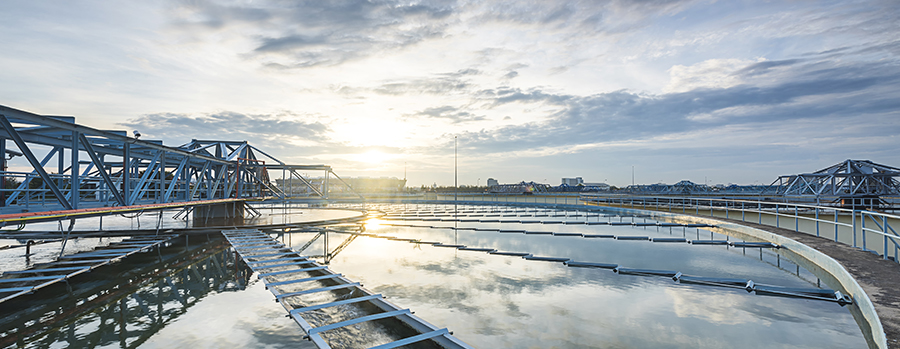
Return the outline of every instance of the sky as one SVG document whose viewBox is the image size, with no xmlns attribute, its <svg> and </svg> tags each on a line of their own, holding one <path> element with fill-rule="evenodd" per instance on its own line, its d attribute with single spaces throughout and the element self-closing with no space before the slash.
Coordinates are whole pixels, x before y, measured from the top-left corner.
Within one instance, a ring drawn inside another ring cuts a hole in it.
<svg viewBox="0 0 900 349">
<path fill-rule="evenodd" d="M 158 139 L 173 147 L 195 139 L 244 140 L 289 164 L 329 164 L 341 177 L 407 177 L 409 185 L 453 185 L 455 151 L 460 185 L 484 185 L 489 176 L 503 183 L 534 181 L 558 185 L 562 177 L 583 177 L 585 182 L 605 182 L 619 186 L 635 183 L 673 183 L 685 179 L 700 183 L 768 184 L 781 175 L 812 172 L 847 159 L 865 159 L 900 168 L 900 3 L 895 1 L 688 1 L 671 0 L 607 1 L 406 1 L 320 0 L 44 1 L 7 0 L 0 3 L 0 104 L 38 114 L 75 116 L 78 123 L 101 129 L 139 130 L 145 139 Z"/>
</svg>

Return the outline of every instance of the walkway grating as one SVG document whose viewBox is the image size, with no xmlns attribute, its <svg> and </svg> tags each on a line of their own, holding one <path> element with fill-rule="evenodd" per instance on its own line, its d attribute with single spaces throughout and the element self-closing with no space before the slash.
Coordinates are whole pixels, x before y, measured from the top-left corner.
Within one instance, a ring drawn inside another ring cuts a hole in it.
<svg viewBox="0 0 900 349">
<path fill-rule="evenodd" d="M 160 235 L 150 238 L 146 237 L 134 238 L 111 244 L 103 248 L 61 256 L 57 261 L 39 264 L 30 269 L 15 271 L 4 271 L 0 277 L 0 303 L 32 293 L 38 290 L 67 280 L 73 277 L 93 270 L 108 264 L 114 263 L 134 254 L 148 251 L 155 247 L 162 246 L 179 235 Z M 6 284 L 13 284 L 5 288 Z"/>
<path fill-rule="evenodd" d="M 403 309 L 385 300 L 383 296 L 366 290 L 360 283 L 350 281 L 340 274 L 334 273 L 324 266 L 287 248 L 283 249 L 287 252 L 269 255 L 251 254 L 261 242 L 278 244 L 277 240 L 258 230 L 248 229 L 222 231 L 222 233 L 252 270 L 259 273 L 258 277 L 263 280 L 267 288 L 288 313 L 307 335 L 308 339 L 321 349 L 332 348 L 320 334 L 323 332 L 364 322 L 392 318 L 398 320 L 419 334 L 392 342 L 371 347 L 381 349 L 394 348 L 427 341 L 445 348 L 473 348 L 454 337 L 446 328 L 441 329 L 417 317 L 408 309 Z M 307 319 L 303 317 L 303 313 L 321 309 L 365 302 L 375 306 L 380 312 L 334 323 L 313 327 Z M 361 292 L 363 296 L 296 308 L 287 301 L 291 298 L 316 293 L 343 290 L 348 289 Z M 318 282 L 323 286 L 295 292 L 282 292 L 277 286 L 302 283 Z M 277 279 L 273 277 L 306 272 L 310 276 L 287 280 Z M 281 267 L 296 267 L 296 269 L 272 271 L 271 269 Z M 260 260 L 269 257 L 276 258 Z"/>
</svg>

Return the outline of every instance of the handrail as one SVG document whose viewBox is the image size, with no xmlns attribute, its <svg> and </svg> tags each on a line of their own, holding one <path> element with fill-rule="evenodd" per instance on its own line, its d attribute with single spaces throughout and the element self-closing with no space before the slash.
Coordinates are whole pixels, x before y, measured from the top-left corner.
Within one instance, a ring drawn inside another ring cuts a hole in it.
<svg viewBox="0 0 900 349">
<path fill-rule="evenodd" d="M 732 212 L 741 212 L 740 220 L 746 222 L 746 213 L 757 214 L 757 224 L 773 225 L 770 221 L 773 216 L 775 227 L 785 228 L 781 222 L 781 218 L 794 219 L 794 231 L 813 234 L 814 233 L 800 228 L 800 221 L 815 223 L 815 236 L 822 236 L 820 224 L 831 224 L 834 228 L 834 235 L 832 240 L 878 254 L 882 258 L 900 263 L 900 244 L 897 240 L 900 236 L 888 221 L 900 222 L 900 216 L 864 209 L 856 209 L 855 204 L 849 209 L 839 207 L 757 200 L 697 197 L 623 195 L 622 195 L 583 194 L 578 198 L 583 202 L 605 203 L 635 208 L 639 205 L 642 209 L 671 210 L 681 208 L 682 212 L 715 217 L 724 213 L 725 218 L 731 218 Z M 873 242 L 868 234 L 874 234 L 880 244 L 880 252 L 868 248 Z M 853 235 L 842 240 L 840 234 L 841 227 L 849 229 Z M 867 220 L 875 224 L 877 228 L 866 227 Z M 770 216 L 768 222 L 763 222 L 763 216 Z M 889 247 L 893 245 L 893 257 L 889 253 Z"/>
</svg>

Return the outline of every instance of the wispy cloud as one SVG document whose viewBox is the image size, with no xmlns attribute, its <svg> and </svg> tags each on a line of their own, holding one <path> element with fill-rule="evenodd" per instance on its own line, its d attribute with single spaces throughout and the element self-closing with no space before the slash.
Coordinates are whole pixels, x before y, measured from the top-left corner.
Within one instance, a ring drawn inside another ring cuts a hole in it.
<svg viewBox="0 0 900 349">
<path fill-rule="evenodd" d="M 286 113 L 268 115 L 262 114 L 254 115 L 228 111 L 206 114 L 164 113 L 146 114 L 119 124 L 130 129 L 137 129 L 147 138 L 164 139 L 167 144 L 176 145 L 194 139 L 237 141 L 247 141 L 258 147 L 275 150 L 281 154 L 286 148 L 299 146 L 307 148 L 331 145 L 327 136 L 330 127 L 313 117 Z M 313 119 L 308 122 L 303 119 Z"/>
<path fill-rule="evenodd" d="M 437 119 L 445 119 L 455 124 L 466 122 L 480 121 L 487 119 L 482 115 L 476 115 L 467 111 L 463 111 L 459 108 L 450 106 L 442 106 L 440 107 L 428 108 L 410 116 L 414 116 Z"/>
<path fill-rule="evenodd" d="M 0 58 L 0 92 L 6 104 L 40 113 L 77 115 L 79 121 L 103 128 L 123 126 L 178 145 L 192 138 L 247 140 L 283 159 L 331 164 L 366 175 L 394 175 L 408 162 L 412 183 L 431 183 L 446 178 L 448 146 L 457 136 L 461 150 L 473 167 L 493 175 L 533 173 L 532 179 L 604 172 L 622 164 L 644 166 L 679 179 L 696 168 L 685 163 L 716 162 L 734 178 L 766 178 L 790 172 L 785 166 L 817 160 L 804 170 L 814 170 L 846 158 L 878 155 L 877 162 L 900 163 L 900 155 L 883 150 L 896 148 L 900 118 L 900 49 L 897 1 L 883 0 L 749 3 L 705 0 L 595 1 L 438 0 L 400 1 L 173 0 L 163 3 L 140 2 L 133 6 L 113 7 L 101 3 L 13 2 L 0 11 L 0 39 L 8 49 Z M 371 150 L 389 154 L 378 167 L 357 160 Z M 463 171 L 474 180 L 488 176 Z M 755 165 L 745 170 L 742 157 Z"/>
<path fill-rule="evenodd" d="M 257 44 L 247 55 L 266 62 L 267 66 L 278 68 L 298 68 L 322 65 L 336 65 L 352 59 L 415 44 L 427 38 L 442 35 L 449 22 L 453 21 L 454 1 L 430 1 L 422 2 L 346 0 L 342 1 L 299 1 L 287 2 L 274 0 L 248 3 L 222 3 L 211 1 L 177 1 L 171 10 L 174 25 L 190 30 L 204 30 L 211 32 L 240 28 L 235 34 L 244 35 Z"/>
</svg>

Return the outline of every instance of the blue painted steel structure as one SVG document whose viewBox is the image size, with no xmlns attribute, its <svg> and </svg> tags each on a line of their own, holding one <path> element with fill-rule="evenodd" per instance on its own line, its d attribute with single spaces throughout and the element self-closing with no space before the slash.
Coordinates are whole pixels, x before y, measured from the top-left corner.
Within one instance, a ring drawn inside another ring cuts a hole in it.
<svg viewBox="0 0 900 349">
<path fill-rule="evenodd" d="M 291 193 L 273 183 L 270 177 L 279 173 L 285 184 L 295 180 L 309 187 L 316 197 L 328 199 L 327 184 L 330 177 L 343 182 L 327 165 L 289 165 L 244 141 L 194 140 L 178 147 L 167 146 L 158 141 L 129 137 L 125 131 L 100 130 L 75 123 L 74 117 L 40 115 L 0 105 L 0 154 L 5 154 L 0 165 L 0 202 L 0 213 L 13 213 L 31 211 L 64 210 L 108 206 L 129 206 L 152 203 L 188 202 L 200 200 L 237 198 L 248 199 L 272 198 L 287 199 Z M 301 175 L 299 171 L 323 171 L 326 184 L 321 189 Z M 9 171 L 10 162 L 23 162 L 19 155 L 26 161 L 16 168 L 30 168 L 25 171 Z"/>
</svg>

